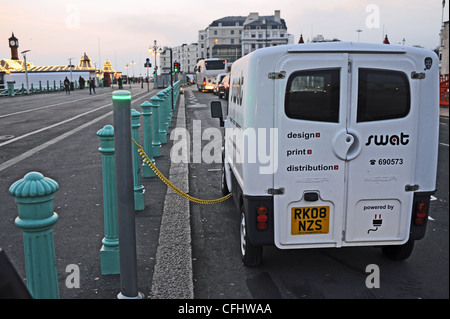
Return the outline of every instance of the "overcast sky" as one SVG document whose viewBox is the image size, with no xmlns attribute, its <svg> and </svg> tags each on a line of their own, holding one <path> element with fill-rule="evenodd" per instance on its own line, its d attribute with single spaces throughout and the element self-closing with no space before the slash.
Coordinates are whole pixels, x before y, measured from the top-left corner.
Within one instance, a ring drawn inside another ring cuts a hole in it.
<svg viewBox="0 0 450 319">
<path fill-rule="evenodd" d="M 273 15 L 275 10 L 281 10 L 281 18 L 285 20 L 288 28 L 288 33 L 292 34 L 296 44 L 301 33 L 306 41 L 320 33 L 327 39 L 336 38 L 343 41 L 358 41 L 358 28 L 360 42 L 382 43 L 383 33 L 388 35 L 391 44 L 400 43 L 405 39 L 405 45 L 420 45 L 429 49 L 435 49 L 439 44 L 439 36 L 442 14 L 442 0 L 275 0 L 228 0 L 224 1 L 208 0 L 130 0 L 126 1 L 106 0 L 60 0 L 56 1 L 42 0 L 0 0 L 0 58 L 10 58 L 8 39 L 13 31 L 19 42 L 19 51 L 32 50 L 27 55 L 27 59 L 37 65 L 59 65 L 68 64 L 68 58 L 74 58 L 72 63 L 77 64 L 84 51 L 98 67 L 107 59 L 111 61 L 114 69 L 125 72 L 125 65 L 135 61 L 134 72 L 136 76 L 145 71 L 141 66 L 148 56 L 148 48 L 157 40 L 157 46 L 175 46 L 197 42 L 199 30 L 204 29 L 214 20 L 229 16 L 246 16 L 251 12 L 257 12 L 261 15 Z M 445 4 L 444 22 L 448 20 L 448 0 Z"/>
</svg>

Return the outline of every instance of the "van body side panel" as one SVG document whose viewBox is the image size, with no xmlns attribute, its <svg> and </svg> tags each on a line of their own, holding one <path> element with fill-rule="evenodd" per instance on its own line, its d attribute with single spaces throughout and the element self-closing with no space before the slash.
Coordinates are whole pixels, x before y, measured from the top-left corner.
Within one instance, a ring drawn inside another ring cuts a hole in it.
<svg viewBox="0 0 450 319">
<path fill-rule="evenodd" d="M 439 139 L 439 63 L 437 55 L 432 51 L 420 50 L 420 54 L 418 53 L 416 64 L 423 67 L 425 59 L 431 58 L 432 64 L 431 69 L 426 71 L 426 75 L 425 79 L 420 80 L 419 112 L 418 116 L 420 125 L 418 125 L 416 162 L 415 173 L 415 184 L 420 186 L 420 191 L 427 192 L 434 192 L 436 185 L 436 179 L 438 159 Z"/>
</svg>

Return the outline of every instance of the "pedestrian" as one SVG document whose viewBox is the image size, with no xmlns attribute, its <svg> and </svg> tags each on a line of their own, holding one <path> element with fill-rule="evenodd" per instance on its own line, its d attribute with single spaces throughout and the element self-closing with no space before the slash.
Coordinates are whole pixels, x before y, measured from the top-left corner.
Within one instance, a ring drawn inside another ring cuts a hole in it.
<svg viewBox="0 0 450 319">
<path fill-rule="evenodd" d="M 64 85 L 66 94 L 70 94 L 70 82 L 68 78 L 66 77 L 64 80 Z"/>
<path fill-rule="evenodd" d="M 84 89 L 85 85 L 85 81 L 83 77 L 80 76 L 79 79 L 80 89 Z"/>
<path fill-rule="evenodd" d="M 93 91 L 95 95 L 96 91 L 95 93 L 95 79 L 93 76 L 91 79 L 90 77 L 89 86 L 90 94 L 92 94 L 91 92 Z"/>
</svg>

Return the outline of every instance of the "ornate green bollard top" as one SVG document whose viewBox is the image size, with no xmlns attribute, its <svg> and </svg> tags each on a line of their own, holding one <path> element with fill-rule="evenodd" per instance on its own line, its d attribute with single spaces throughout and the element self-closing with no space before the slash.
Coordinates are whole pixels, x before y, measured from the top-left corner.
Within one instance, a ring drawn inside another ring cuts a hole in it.
<svg viewBox="0 0 450 319">
<path fill-rule="evenodd" d="M 44 219 L 53 216 L 53 204 L 52 200 L 54 197 L 54 193 L 60 188 L 57 182 L 49 178 L 45 177 L 39 172 L 30 172 L 24 176 L 24 178 L 19 180 L 12 184 L 9 190 L 10 194 L 15 197 L 16 203 L 18 202 L 19 218 L 25 220 Z M 24 204 L 36 204 L 35 206 L 23 205 Z"/>
</svg>

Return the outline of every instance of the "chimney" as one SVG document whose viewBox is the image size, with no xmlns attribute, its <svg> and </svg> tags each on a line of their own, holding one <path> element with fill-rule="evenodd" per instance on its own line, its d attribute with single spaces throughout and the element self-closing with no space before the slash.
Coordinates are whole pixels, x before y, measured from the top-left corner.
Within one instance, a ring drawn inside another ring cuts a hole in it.
<svg viewBox="0 0 450 319">
<path fill-rule="evenodd" d="M 274 19 L 274 21 L 279 23 L 281 22 L 280 15 L 280 10 L 275 10 Z"/>
<path fill-rule="evenodd" d="M 259 16 L 257 12 L 251 12 L 247 18 L 244 23 L 244 25 L 250 23 L 254 21 L 257 21 L 259 18 Z"/>
</svg>

